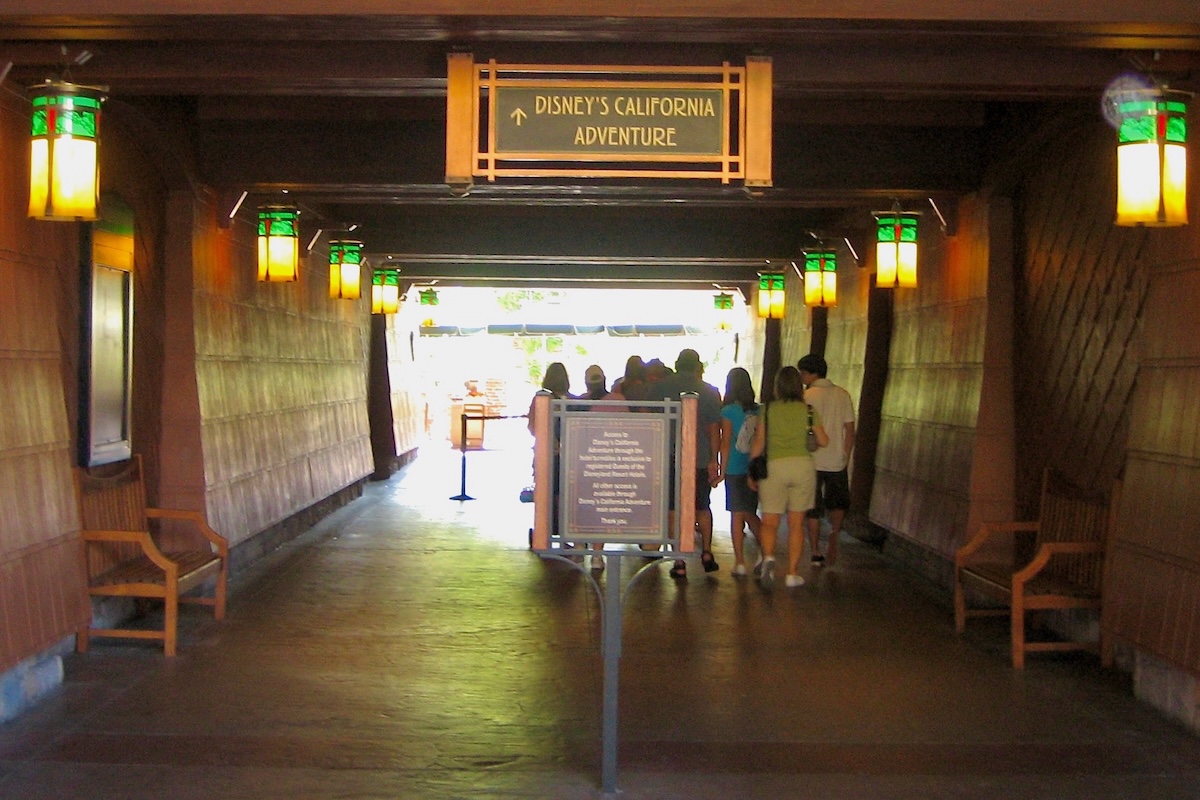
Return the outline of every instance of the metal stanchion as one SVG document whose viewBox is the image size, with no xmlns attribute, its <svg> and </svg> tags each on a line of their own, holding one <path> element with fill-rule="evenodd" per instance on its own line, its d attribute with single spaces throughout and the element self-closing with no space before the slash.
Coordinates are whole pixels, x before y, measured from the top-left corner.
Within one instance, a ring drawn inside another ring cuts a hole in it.
<svg viewBox="0 0 1200 800">
<path fill-rule="evenodd" d="M 462 501 L 473 500 L 474 498 L 466 494 L 466 486 L 467 464 L 466 458 L 467 446 L 467 431 L 468 415 L 464 412 L 460 417 L 460 440 L 461 462 L 461 472 L 460 493 L 450 498 L 451 500 Z"/>
<path fill-rule="evenodd" d="M 463 501 L 474 500 L 475 498 L 467 494 L 466 484 L 467 480 L 467 454 L 468 444 L 467 429 L 469 421 L 480 421 L 522 418 L 526 415 L 488 415 L 484 414 L 473 416 L 463 413 L 460 419 L 460 448 L 461 455 L 460 488 L 459 494 L 448 498 L 457 501 Z"/>
</svg>

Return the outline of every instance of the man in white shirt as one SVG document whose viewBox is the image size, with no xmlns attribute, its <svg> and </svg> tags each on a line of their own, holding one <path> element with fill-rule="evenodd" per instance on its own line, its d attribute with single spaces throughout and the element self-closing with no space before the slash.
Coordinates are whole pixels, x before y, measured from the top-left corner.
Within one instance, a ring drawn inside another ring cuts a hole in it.
<svg viewBox="0 0 1200 800">
<path fill-rule="evenodd" d="M 814 507 L 805 515 L 813 567 L 836 563 L 840 533 L 850 502 L 848 467 L 855 442 L 855 415 L 853 401 L 848 392 L 827 379 L 827 364 L 824 358 L 815 354 L 809 354 L 799 360 L 797 366 L 805 387 L 804 400 L 816 410 L 829 438 L 829 444 L 813 453 L 814 464 L 817 471 L 817 487 Z M 831 527 L 827 554 L 822 554 L 819 544 L 820 522 L 827 512 Z"/>
</svg>

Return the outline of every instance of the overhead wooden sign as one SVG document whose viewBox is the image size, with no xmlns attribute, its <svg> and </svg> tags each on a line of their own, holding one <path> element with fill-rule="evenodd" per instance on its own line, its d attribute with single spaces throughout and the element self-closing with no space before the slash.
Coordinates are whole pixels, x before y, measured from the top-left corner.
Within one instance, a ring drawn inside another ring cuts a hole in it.
<svg viewBox="0 0 1200 800">
<path fill-rule="evenodd" d="M 453 186 L 471 185 L 478 177 L 493 181 L 505 177 L 646 178 L 694 178 L 764 187 L 771 184 L 771 60 L 751 57 L 744 66 L 696 67 L 500 65 L 493 61 L 478 66 L 470 53 L 452 53 L 448 59 L 448 87 L 446 181 Z"/>
</svg>

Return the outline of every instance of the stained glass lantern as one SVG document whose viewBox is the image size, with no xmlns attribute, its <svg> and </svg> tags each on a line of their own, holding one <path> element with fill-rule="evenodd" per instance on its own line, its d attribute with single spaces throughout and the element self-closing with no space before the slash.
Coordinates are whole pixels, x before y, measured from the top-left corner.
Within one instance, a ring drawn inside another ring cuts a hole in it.
<svg viewBox="0 0 1200 800">
<path fill-rule="evenodd" d="M 394 314 L 398 312 L 400 304 L 399 277 L 399 269 L 386 268 L 374 270 L 372 280 L 372 314 Z"/>
<path fill-rule="evenodd" d="M 1131 93 L 1117 105 L 1119 120 L 1117 154 L 1117 225 L 1162 227 L 1187 225 L 1186 191 L 1187 159 L 1186 93 L 1159 89 L 1147 89 Z"/>
<path fill-rule="evenodd" d="M 886 288 L 913 288 L 917 287 L 918 225 L 919 213 L 894 211 L 876 214 L 877 228 L 876 261 L 876 286 Z"/>
<path fill-rule="evenodd" d="M 273 205 L 258 208 L 258 281 L 281 282 L 298 280 L 299 250 L 298 209 L 293 206 Z"/>
<path fill-rule="evenodd" d="M 353 240 L 331 240 L 329 244 L 329 297 L 337 299 L 358 299 L 360 295 L 362 255 L 362 242 Z"/>
<path fill-rule="evenodd" d="M 785 312 L 785 279 L 782 273 L 765 273 L 759 275 L 759 286 L 757 298 L 757 313 L 760 318 L 769 319 L 783 319 Z"/>
<path fill-rule="evenodd" d="M 101 108 L 106 96 L 101 89 L 60 82 L 48 81 L 29 89 L 32 106 L 30 155 L 30 184 L 28 216 L 36 219 L 60 221 L 91 221 L 96 219 L 99 194 L 98 151 Z"/>
<path fill-rule="evenodd" d="M 837 281 L 836 269 L 837 265 L 836 251 L 830 249 L 804 252 L 804 277 L 805 305 L 831 307 L 836 305 Z"/>
</svg>

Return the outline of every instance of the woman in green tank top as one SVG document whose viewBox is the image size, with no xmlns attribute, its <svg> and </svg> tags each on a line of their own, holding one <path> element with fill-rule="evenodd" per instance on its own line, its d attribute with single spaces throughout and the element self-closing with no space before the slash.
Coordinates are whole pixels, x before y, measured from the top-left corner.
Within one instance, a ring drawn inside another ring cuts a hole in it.
<svg viewBox="0 0 1200 800">
<path fill-rule="evenodd" d="M 759 536 L 763 554 L 759 578 L 764 588 L 773 584 L 775 567 L 774 550 L 782 514 L 787 513 L 789 530 L 787 587 L 803 586 L 804 581 L 797 571 L 803 550 L 805 526 L 804 513 L 813 506 L 816 487 L 816 472 L 807 444 L 807 434 L 811 426 L 818 446 L 826 446 L 829 440 L 817 414 L 803 399 L 804 386 L 796 367 L 787 366 L 780 369 L 775 378 L 775 400 L 765 406 L 750 454 L 752 458 L 767 453 L 767 477 L 758 483 L 762 522 Z"/>
</svg>

